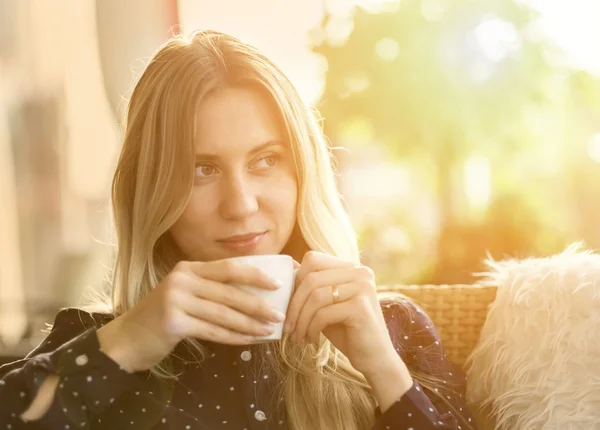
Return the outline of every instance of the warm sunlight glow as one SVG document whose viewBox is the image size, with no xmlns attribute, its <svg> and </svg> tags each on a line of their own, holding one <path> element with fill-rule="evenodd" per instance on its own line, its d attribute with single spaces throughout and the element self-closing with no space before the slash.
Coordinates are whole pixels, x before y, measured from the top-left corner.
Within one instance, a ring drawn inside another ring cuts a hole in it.
<svg viewBox="0 0 600 430">
<path fill-rule="evenodd" d="M 344 78 L 344 85 L 349 93 L 357 92 L 361 92 L 365 90 L 369 87 L 370 83 L 368 76 L 362 72 L 356 72 Z"/>
<path fill-rule="evenodd" d="M 421 5 L 421 13 L 425 19 L 431 22 L 435 22 L 441 20 L 443 17 L 445 12 L 444 8 L 439 0 L 422 0 Z"/>
<path fill-rule="evenodd" d="M 467 159 L 464 168 L 464 185 L 466 198 L 470 206 L 477 209 L 485 208 L 489 203 L 491 196 L 491 174 L 489 161 L 486 157 L 480 156 L 472 156 Z"/>
<path fill-rule="evenodd" d="M 367 11 L 371 13 L 392 12 L 398 9 L 401 3 L 401 0 L 354 0 L 354 3 Z"/>
<path fill-rule="evenodd" d="M 336 17 L 335 16 L 330 18 L 325 28 L 326 37 L 329 44 L 333 46 L 341 46 L 345 44 L 352 32 L 354 27 L 354 23 L 352 19 L 348 18 Z"/>
<path fill-rule="evenodd" d="M 597 163 L 600 163 L 600 133 L 598 133 L 591 138 L 589 143 L 588 146 L 588 154 L 593 161 Z"/>
<path fill-rule="evenodd" d="M 540 12 L 539 26 L 542 32 L 548 36 L 561 48 L 567 53 L 569 64 L 600 76 L 600 55 L 598 55 L 600 43 L 600 28 L 598 24 L 600 17 L 600 2 L 595 0 L 577 0 L 561 1 L 539 0 L 519 0 L 519 1 L 535 8 Z"/>
<path fill-rule="evenodd" d="M 378 57 L 385 61 L 391 62 L 391 61 L 395 60 L 398 55 L 399 51 L 399 46 L 396 40 L 389 38 L 385 38 L 378 41 L 375 46 L 375 50 Z"/>
<path fill-rule="evenodd" d="M 493 62 L 498 62 L 505 58 L 510 53 L 519 49 L 521 45 L 519 35 L 513 24 L 498 18 L 489 18 L 480 23 L 475 30 L 475 35 L 477 43 L 485 57 Z"/>
<path fill-rule="evenodd" d="M 497 17 L 488 16 L 473 29 L 469 30 L 465 38 L 455 46 L 449 45 L 443 49 L 447 60 L 466 72 L 472 81 L 478 83 L 484 83 L 490 78 L 496 69 L 496 65 L 512 53 L 521 48 L 521 42 L 519 34 L 513 24 Z"/>
<path fill-rule="evenodd" d="M 318 101 L 323 87 L 323 68 L 319 63 L 320 59 L 311 53 L 306 43 L 306 33 L 320 23 L 324 8 L 332 15 L 342 20 L 327 28 L 327 36 L 340 41 L 346 40 L 352 30 L 352 24 L 347 22 L 357 6 L 373 13 L 398 10 L 403 4 L 403 0 L 305 0 L 301 2 L 274 2 L 270 0 L 256 0 L 252 2 L 233 0 L 218 2 L 206 0 L 179 0 L 181 25 L 186 29 L 211 28 L 229 32 L 261 48 L 283 68 L 298 88 L 304 99 L 313 103 Z M 600 1 L 586 0 L 553 1 L 547 0 L 519 0 L 536 8 L 540 13 L 540 31 L 555 41 L 577 60 L 577 64 L 600 73 L 600 55 L 596 54 L 600 45 L 600 27 L 597 23 L 600 16 Z M 475 53 L 465 55 L 470 59 L 468 64 L 462 66 L 475 82 L 483 82 L 493 73 L 495 59 L 502 59 L 521 44 L 511 25 L 498 18 L 490 17 L 479 25 L 475 31 L 472 49 L 481 57 L 478 61 L 470 57 Z M 422 0 L 421 13 L 425 19 L 435 22 L 444 18 L 446 1 L 441 0 Z M 465 58 L 464 54 L 457 54 L 459 58 Z"/>
</svg>

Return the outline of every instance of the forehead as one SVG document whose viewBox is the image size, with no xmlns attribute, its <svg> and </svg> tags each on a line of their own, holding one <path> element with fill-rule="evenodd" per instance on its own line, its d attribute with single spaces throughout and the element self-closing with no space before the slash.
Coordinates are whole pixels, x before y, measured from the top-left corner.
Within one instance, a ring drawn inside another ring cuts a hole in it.
<svg viewBox="0 0 600 430">
<path fill-rule="evenodd" d="M 283 129 L 279 114 L 267 96 L 256 90 L 248 88 L 226 88 L 208 96 L 201 102 L 196 117 L 196 138 L 195 145 L 197 153 L 214 153 L 226 151 L 239 152 L 270 140 L 284 140 Z"/>
</svg>

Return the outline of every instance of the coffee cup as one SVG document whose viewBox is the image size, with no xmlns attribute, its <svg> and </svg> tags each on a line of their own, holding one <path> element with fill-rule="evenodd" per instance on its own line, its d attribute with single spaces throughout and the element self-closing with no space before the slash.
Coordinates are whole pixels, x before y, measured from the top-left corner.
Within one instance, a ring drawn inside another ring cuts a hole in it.
<svg viewBox="0 0 600 430">
<path fill-rule="evenodd" d="M 259 268 L 272 278 L 280 282 L 280 288 L 276 290 L 268 290 L 248 285 L 236 285 L 237 287 L 263 298 L 273 308 L 285 314 L 287 313 L 287 309 L 294 289 L 296 271 L 294 267 L 294 261 L 291 256 L 281 254 L 276 255 L 257 255 L 234 257 L 231 259 Z M 254 343 L 261 343 L 279 340 L 281 339 L 283 330 L 283 322 L 279 323 L 274 323 L 275 330 L 272 334 L 265 336 L 256 336 Z"/>
</svg>

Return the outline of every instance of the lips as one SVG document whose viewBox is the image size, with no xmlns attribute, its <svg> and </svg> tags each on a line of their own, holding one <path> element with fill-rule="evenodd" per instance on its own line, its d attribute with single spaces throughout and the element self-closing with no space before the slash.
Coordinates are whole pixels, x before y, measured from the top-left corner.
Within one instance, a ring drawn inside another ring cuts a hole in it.
<svg viewBox="0 0 600 430">
<path fill-rule="evenodd" d="M 243 255 L 251 253 L 256 250 L 263 237 L 268 233 L 266 231 L 261 233 L 252 233 L 240 235 L 232 236 L 222 240 L 216 241 L 224 248 L 239 255 Z"/>
<path fill-rule="evenodd" d="M 236 243 L 241 242 L 250 241 L 258 236 L 265 234 L 265 232 L 254 232 L 256 233 L 251 233 L 239 235 L 236 235 L 228 237 L 229 238 L 219 240 L 219 242 Z"/>
</svg>

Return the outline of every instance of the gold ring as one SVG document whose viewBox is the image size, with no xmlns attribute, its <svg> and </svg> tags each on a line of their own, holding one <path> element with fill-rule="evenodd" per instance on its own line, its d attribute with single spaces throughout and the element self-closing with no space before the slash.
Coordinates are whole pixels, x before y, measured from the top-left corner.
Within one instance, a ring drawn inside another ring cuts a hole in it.
<svg viewBox="0 0 600 430">
<path fill-rule="evenodd" d="M 333 295 L 333 303 L 337 303 L 340 299 L 340 296 L 339 287 L 337 286 L 333 288 L 332 297 Z"/>
</svg>

